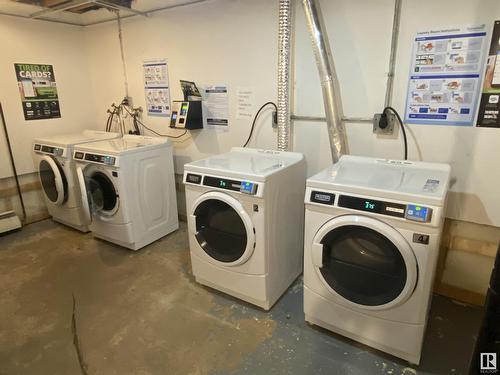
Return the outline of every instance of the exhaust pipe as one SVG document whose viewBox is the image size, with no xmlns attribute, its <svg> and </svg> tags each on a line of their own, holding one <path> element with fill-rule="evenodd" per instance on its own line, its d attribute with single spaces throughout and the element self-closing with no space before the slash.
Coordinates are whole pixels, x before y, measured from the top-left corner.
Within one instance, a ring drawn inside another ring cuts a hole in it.
<svg viewBox="0 0 500 375">
<path fill-rule="evenodd" d="M 278 68 L 278 88 L 277 111 L 278 147 L 278 151 L 289 151 L 291 140 L 290 123 L 291 119 L 290 108 L 290 66 L 291 44 L 292 12 L 292 0 L 279 0 L 279 30 L 278 41 L 279 45 Z"/>
<path fill-rule="evenodd" d="M 342 154 L 348 153 L 347 144 L 344 125 L 342 121 L 342 107 L 340 95 L 340 90 L 331 52 L 328 38 L 319 2 L 319 0 L 303 0 L 302 2 L 310 35 L 312 40 L 313 48 L 320 77 L 322 88 L 328 131 L 330 145 L 333 162 L 336 163 Z M 280 30 L 281 28 L 281 6 L 280 8 Z"/>
</svg>

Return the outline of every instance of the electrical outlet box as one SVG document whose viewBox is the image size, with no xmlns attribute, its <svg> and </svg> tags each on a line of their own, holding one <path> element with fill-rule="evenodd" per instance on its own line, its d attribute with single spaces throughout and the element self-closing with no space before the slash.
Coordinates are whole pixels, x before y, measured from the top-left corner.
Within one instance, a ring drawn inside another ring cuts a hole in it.
<svg viewBox="0 0 500 375">
<path fill-rule="evenodd" d="M 387 122 L 387 126 L 385 128 L 381 128 L 380 125 L 380 119 L 382 115 L 381 113 L 378 113 L 374 115 L 373 122 L 373 133 L 378 134 L 388 135 L 392 135 L 394 132 L 395 127 L 397 122 L 397 118 L 396 117 L 392 112 L 386 111 Z"/>
</svg>

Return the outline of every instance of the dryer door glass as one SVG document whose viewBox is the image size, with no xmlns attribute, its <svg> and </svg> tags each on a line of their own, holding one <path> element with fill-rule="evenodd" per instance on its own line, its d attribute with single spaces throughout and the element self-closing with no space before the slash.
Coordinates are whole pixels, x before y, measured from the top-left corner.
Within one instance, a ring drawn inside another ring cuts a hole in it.
<svg viewBox="0 0 500 375">
<path fill-rule="evenodd" d="M 323 246 L 323 266 L 320 270 L 324 279 L 333 290 L 348 300 L 357 304 L 368 306 L 377 306 L 386 304 L 397 298 L 401 293 L 406 284 L 407 274 L 405 262 L 401 253 L 393 242 L 377 231 L 362 226 L 348 225 L 334 229 L 324 236 L 321 242 Z"/>
<path fill-rule="evenodd" d="M 205 252 L 210 256 L 218 261 L 227 263 L 234 262 L 241 258 L 245 252 L 247 245 L 247 235 L 245 226 L 240 216 L 229 204 L 217 199 L 208 199 L 199 204 L 194 213 L 196 220 L 196 239 Z"/>
<path fill-rule="evenodd" d="M 55 159 L 48 160 L 42 159 L 39 164 L 39 174 L 41 182 L 44 192 L 50 201 L 55 203 L 59 201 L 64 195 L 63 202 L 66 198 L 67 194 L 67 181 L 63 169 Z M 62 191 L 59 190 L 56 181 L 56 177 L 60 178 L 62 182 Z"/>
<path fill-rule="evenodd" d="M 114 185 L 108 176 L 101 172 L 95 172 L 86 180 L 88 194 L 89 198 L 89 202 L 92 212 L 105 211 L 112 211 L 115 207 L 117 203 L 117 194 Z"/>
</svg>

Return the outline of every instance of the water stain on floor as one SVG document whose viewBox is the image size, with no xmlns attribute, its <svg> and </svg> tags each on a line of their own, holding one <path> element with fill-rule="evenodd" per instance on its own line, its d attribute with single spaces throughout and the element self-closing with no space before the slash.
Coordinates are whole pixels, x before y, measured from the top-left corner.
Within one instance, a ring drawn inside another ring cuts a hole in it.
<svg viewBox="0 0 500 375">
<path fill-rule="evenodd" d="M 47 222 L 38 226 L 38 231 L 27 230 L 0 239 L 0 352 L 1 374 L 35 374 L 46 373 L 59 374 L 208 374 L 214 371 L 233 371 L 244 357 L 272 336 L 277 322 L 269 318 L 255 319 L 238 315 L 228 306 L 219 306 L 214 303 L 214 295 L 207 289 L 195 283 L 190 271 L 190 261 L 185 227 L 139 252 L 132 252 L 93 238 L 90 234 L 81 234 L 67 228 Z M 79 349 L 81 356 L 79 360 L 72 333 L 73 297 L 75 298 L 75 324 Z"/>
</svg>

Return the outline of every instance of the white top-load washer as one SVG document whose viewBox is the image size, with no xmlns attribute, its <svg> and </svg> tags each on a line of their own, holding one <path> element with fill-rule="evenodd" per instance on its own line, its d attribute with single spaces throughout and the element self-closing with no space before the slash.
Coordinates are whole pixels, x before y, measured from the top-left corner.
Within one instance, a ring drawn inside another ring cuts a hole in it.
<svg viewBox="0 0 500 375">
<path fill-rule="evenodd" d="M 305 186 L 305 162 L 302 154 L 297 153 L 239 148 L 233 148 L 230 152 L 186 164 L 184 170 L 190 249 L 193 271 L 196 281 L 266 309 L 270 308 L 302 271 L 302 251 L 304 211 L 302 202 Z"/>
<path fill-rule="evenodd" d="M 101 131 L 85 130 L 80 133 L 60 135 L 35 139 L 33 146 L 33 159 L 35 167 L 38 171 L 48 211 L 54 220 L 84 232 L 88 232 L 88 227 L 85 223 L 82 208 L 81 195 L 76 175 L 75 165 L 73 159 L 73 149 L 75 145 L 109 139 L 118 138 L 120 134 Z"/>
<path fill-rule="evenodd" d="M 304 269 L 304 307 L 306 320 L 323 327 L 416 364 L 420 361 L 421 351 L 438 257 L 440 240 L 445 215 L 444 211 L 450 176 L 450 165 L 418 162 L 386 160 L 343 155 L 338 163 L 308 179 L 305 198 L 306 210 Z"/>
<path fill-rule="evenodd" d="M 134 250 L 137 250 L 177 229 L 178 221 L 173 162 L 172 143 L 165 138 L 129 135 L 125 135 L 123 138 L 86 144 L 75 147 L 74 156 L 86 219 L 94 236 Z"/>
</svg>

